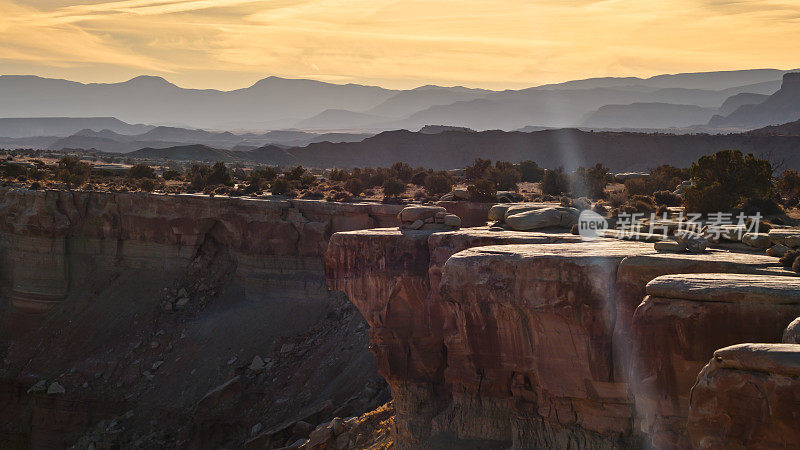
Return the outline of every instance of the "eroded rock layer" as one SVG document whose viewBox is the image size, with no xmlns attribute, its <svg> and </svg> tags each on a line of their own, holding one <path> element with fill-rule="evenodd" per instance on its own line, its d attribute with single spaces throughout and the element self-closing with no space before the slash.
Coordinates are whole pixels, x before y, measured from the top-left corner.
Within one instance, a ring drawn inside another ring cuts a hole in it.
<svg viewBox="0 0 800 450">
<path fill-rule="evenodd" d="M 0 421 L 0 446 L 62 447 L 73 444 L 90 427 L 98 427 L 87 443 L 130 446 L 138 436 L 149 436 L 141 445 L 169 447 L 199 443 L 213 447 L 238 447 L 248 438 L 254 425 L 266 429 L 311 409 L 320 410 L 319 419 L 357 414 L 388 400 L 367 349 L 365 323 L 353 306 L 326 288 L 323 259 L 331 234 L 339 231 L 398 225 L 397 213 L 403 206 L 372 204 L 339 204 L 320 201 L 217 198 L 124 193 L 13 190 L 1 189 L 0 194 L 0 391 L 4 407 Z"/>
<path fill-rule="evenodd" d="M 785 297 L 777 309 L 754 307 L 762 293 L 752 288 L 748 299 L 719 312 L 724 302 L 692 305 L 698 312 L 663 322 L 678 328 L 679 347 L 718 329 L 694 318 L 723 313 L 743 321 L 749 315 L 757 329 L 731 327 L 693 350 L 697 355 L 684 363 L 676 360 L 664 375 L 684 384 L 670 384 L 658 393 L 675 403 L 677 422 L 666 425 L 667 436 L 657 431 L 648 399 L 635 401 L 654 381 L 638 378 L 647 361 L 661 361 L 674 346 L 663 340 L 676 338 L 656 333 L 652 344 L 634 346 L 651 320 L 644 320 L 653 309 L 645 299 L 647 283 L 661 275 L 716 272 L 724 274 L 773 275 L 769 283 L 793 279 L 778 266 L 777 260 L 741 248 L 736 251 L 714 250 L 701 254 L 664 254 L 655 252 L 651 244 L 603 239 L 589 243 L 575 243 L 577 237 L 565 234 L 496 232 L 480 229 L 435 233 L 375 230 L 334 234 L 325 260 L 329 286 L 345 291 L 372 327 L 371 339 L 379 370 L 392 387 L 396 410 L 396 445 L 408 448 L 432 446 L 445 440 L 451 445 L 468 442 L 490 446 L 522 448 L 626 448 L 685 445 L 688 385 L 718 346 L 755 336 L 779 341 L 784 327 L 798 314 L 791 294 Z M 731 299 L 743 297 L 733 286 L 727 294 Z M 696 334 L 680 335 L 685 330 L 697 326 Z"/>
<path fill-rule="evenodd" d="M 701 372 L 691 392 L 691 408 L 688 420 L 688 430 L 693 447 L 698 449 L 793 448 L 800 446 L 800 428 L 797 424 L 800 419 L 800 344 L 739 344 L 718 350 Z"/>
<path fill-rule="evenodd" d="M 634 353 L 631 377 L 641 430 L 649 436 L 657 448 L 687 448 L 690 444 L 685 425 L 689 412 L 689 393 L 699 373 L 717 349 L 742 342 L 780 342 L 785 327 L 800 314 L 800 279 L 793 277 L 715 273 L 672 275 L 658 277 L 646 285 L 647 295 L 636 310 L 632 323 Z"/>
</svg>

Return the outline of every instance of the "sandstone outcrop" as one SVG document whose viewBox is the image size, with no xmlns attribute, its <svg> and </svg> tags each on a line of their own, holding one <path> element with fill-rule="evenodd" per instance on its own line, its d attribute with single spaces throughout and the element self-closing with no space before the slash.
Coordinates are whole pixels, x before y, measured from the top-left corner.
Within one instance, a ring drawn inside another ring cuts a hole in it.
<svg viewBox="0 0 800 450">
<path fill-rule="evenodd" d="M 175 447 L 179 441 L 222 447 L 239 447 L 256 421 L 267 428 L 301 413 L 303 409 L 328 400 L 334 405 L 326 413 L 347 417 L 386 402 L 387 388 L 375 372 L 364 321 L 353 305 L 326 288 L 322 257 L 333 232 L 399 224 L 396 215 L 402 206 L 374 204 L 344 204 L 304 200 L 272 200 L 185 195 L 172 196 L 132 193 L 15 190 L 0 190 L 0 398 L 0 446 L 64 448 L 87 432 L 83 445 L 130 447 L 138 436 L 150 436 L 150 447 Z M 242 389 L 229 396 L 213 396 L 200 403 L 205 394 L 239 376 Z M 50 395 L 32 386 L 51 386 L 56 381 L 66 392 Z M 122 429 L 106 430 L 112 417 Z M 134 418 L 118 417 L 133 410 Z"/>
<path fill-rule="evenodd" d="M 702 369 L 692 390 L 690 400 L 691 404 L 687 428 L 693 447 L 699 449 L 790 448 L 797 448 L 800 444 L 800 429 L 797 425 L 800 415 L 798 400 L 800 396 L 800 344 L 739 344 L 717 350 L 708 364 Z"/>
<path fill-rule="evenodd" d="M 656 253 L 651 244 L 604 239 L 587 243 L 572 235 L 465 229 L 447 233 L 377 230 L 334 234 L 325 260 L 329 286 L 345 291 L 371 325 L 371 339 L 379 370 L 392 387 L 396 409 L 396 444 L 401 448 L 415 448 L 450 437 L 450 445 L 476 441 L 517 448 L 576 447 L 631 448 L 655 444 L 662 437 L 652 434 L 648 412 L 637 410 L 634 399 L 643 380 L 631 383 L 634 348 L 631 330 L 635 311 L 645 297 L 645 285 L 661 275 L 704 272 L 772 275 L 777 281 L 794 280 L 773 258 L 753 252 L 712 249 L 704 253 Z M 779 339 L 783 327 L 797 315 L 794 305 L 780 304 L 777 311 L 753 318 L 767 330 L 771 325 L 778 330 L 763 338 Z M 692 380 L 704 362 L 693 363 L 675 368 L 682 380 Z M 739 342 L 751 334 L 731 329 L 718 342 Z M 510 208 L 504 206 L 489 214 L 506 214 Z M 736 299 L 735 286 L 724 294 Z M 754 286 L 750 299 L 762 296 Z M 690 317 L 681 329 L 694 326 Z M 691 382 L 679 396 L 688 395 Z M 701 357 L 706 360 L 715 346 Z M 725 304 L 717 301 L 710 310 Z M 639 315 L 646 317 L 647 304 Z M 757 313 L 759 302 L 750 310 Z"/>
<path fill-rule="evenodd" d="M 646 285 L 647 295 L 637 308 L 633 317 L 631 332 L 633 345 L 632 370 L 630 379 L 642 430 L 657 448 L 684 448 L 689 446 L 688 436 L 685 432 L 689 408 L 689 393 L 700 371 L 717 349 L 742 342 L 779 342 L 787 324 L 800 314 L 800 279 L 794 277 L 712 273 L 670 275 L 658 277 Z"/>
</svg>

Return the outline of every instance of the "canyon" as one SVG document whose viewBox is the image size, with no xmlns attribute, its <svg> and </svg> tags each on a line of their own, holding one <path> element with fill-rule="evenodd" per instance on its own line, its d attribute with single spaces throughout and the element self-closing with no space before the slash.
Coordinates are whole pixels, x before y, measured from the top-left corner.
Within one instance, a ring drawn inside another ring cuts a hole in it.
<svg viewBox="0 0 800 450">
<path fill-rule="evenodd" d="M 45 191 L 0 189 L 0 388 L 0 448 L 60 448 L 80 442 L 97 446 L 238 447 L 262 431 L 299 417 L 310 421 L 357 415 L 387 402 L 388 394 L 369 353 L 364 321 L 344 296 L 326 289 L 322 257 L 333 232 L 396 225 L 400 206 L 375 204 L 342 204 L 301 200 L 265 200 L 79 191 Z"/>
<path fill-rule="evenodd" d="M 298 430 L 374 411 L 394 411 L 391 439 L 395 448 L 734 448 L 799 445 L 796 423 L 800 390 L 800 279 L 775 259 L 742 244 L 717 245 L 704 253 L 660 253 L 650 243 L 599 238 L 589 243 L 561 228 L 529 232 L 501 231 L 484 226 L 490 204 L 438 202 L 462 220 L 462 228 L 450 231 L 398 229 L 401 205 L 317 201 L 1 188 L 0 197 L 0 387 L 0 448 L 96 447 L 279 448 L 296 444 Z M 314 447 L 308 441 L 305 448 L 338 448 L 336 442 Z"/>
</svg>

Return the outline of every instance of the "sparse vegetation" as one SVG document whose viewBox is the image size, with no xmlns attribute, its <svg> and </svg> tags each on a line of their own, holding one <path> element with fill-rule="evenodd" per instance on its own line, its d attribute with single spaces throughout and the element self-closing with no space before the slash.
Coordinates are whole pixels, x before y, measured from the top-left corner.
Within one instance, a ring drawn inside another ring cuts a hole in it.
<svg viewBox="0 0 800 450">
<path fill-rule="evenodd" d="M 56 178 L 61 181 L 72 187 L 80 187 L 88 181 L 91 171 L 90 165 L 73 156 L 65 156 L 59 160 L 56 170 Z"/>
<path fill-rule="evenodd" d="M 144 164 L 137 164 L 128 169 L 128 177 L 135 179 L 141 179 L 146 178 L 153 179 L 157 178 L 156 172 L 153 168 L 148 165 Z"/>
<path fill-rule="evenodd" d="M 563 167 L 552 170 L 546 170 L 542 178 L 541 189 L 544 194 L 553 195 L 559 195 L 570 191 L 570 181 L 569 176 L 565 173 Z"/>
<path fill-rule="evenodd" d="M 773 194 L 772 177 L 772 167 L 768 161 L 757 158 L 751 154 L 743 155 L 739 150 L 729 150 L 702 157 L 696 162 L 690 167 L 690 174 L 695 185 L 687 190 L 684 199 L 684 205 L 689 210 L 694 212 L 707 213 L 721 211 L 729 211 L 749 205 L 754 205 L 755 200 L 763 202 L 772 198 Z"/>
<path fill-rule="evenodd" d="M 425 190 L 430 195 L 439 195 L 447 193 L 452 190 L 453 183 L 450 177 L 446 172 L 441 171 L 429 174 L 426 178 L 425 183 Z"/>
</svg>

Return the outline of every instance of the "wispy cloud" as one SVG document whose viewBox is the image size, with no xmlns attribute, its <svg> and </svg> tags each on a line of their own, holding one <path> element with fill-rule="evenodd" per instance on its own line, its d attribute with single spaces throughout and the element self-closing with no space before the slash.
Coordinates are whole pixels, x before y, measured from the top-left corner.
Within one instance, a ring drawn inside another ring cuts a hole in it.
<svg viewBox="0 0 800 450">
<path fill-rule="evenodd" d="M 10 62 L 20 70 L 53 72 L 53 67 L 67 67 L 71 75 L 84 73 L 83 80 L 98 80 L 141 72 L 171 74 L 168 78 L 185 85 L 231 88 L 267 75 L 306 76 L 327 80 L 358 81 L 405 87 L 429 82 L 496 87 L 514 87 L 581 77 L 611 75 L 649 75 L 666 72 L 773 66 L 788 68 L 800 65 L 793 59 L 800 49 L 800 4 L 792 0 L 751 0 L 545 0 L 534 2 L 522 0 L 305 0 L 77 0 L 29 0 L 0 0 L 0 61 Z"/>
</svg>

